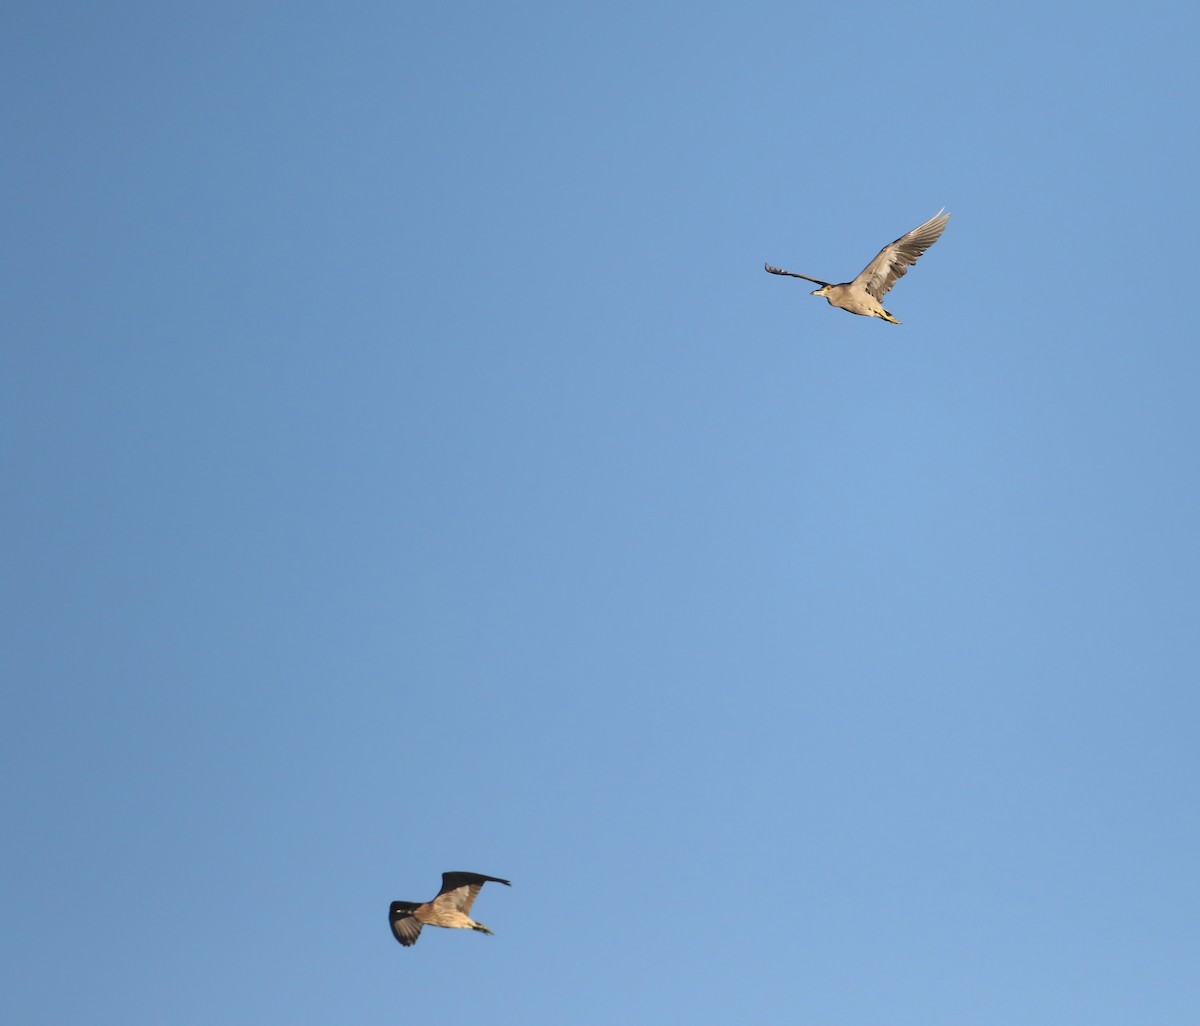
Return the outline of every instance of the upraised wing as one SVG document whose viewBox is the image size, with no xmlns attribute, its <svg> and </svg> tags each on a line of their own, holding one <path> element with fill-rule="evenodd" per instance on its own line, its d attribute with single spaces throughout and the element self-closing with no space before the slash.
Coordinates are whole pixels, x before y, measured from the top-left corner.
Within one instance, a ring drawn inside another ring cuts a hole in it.
<svg viewBox="0 0 1200 1026">
<path fill-rule="evenodd" d="M 879 253 L 854 280 L 853 284 L 861 286 L 876 299 L 882 301 L 883 297 L 931 245 L 937 241 L 947 224 L 950 214 L 941 211 L 931 219 L 883 248 Z"/>
<path fill-rule="evenodd" d="M 441 905 L 448 905 L 465 914 L 469 914 L 471 907 L 479 892 L 485 882 L 495 882 L 510 886 L 510 881 L 474 873 L 458 871 L 442 873 L 443 883 L 442 888 L 432 902 Z"/>
</svg>

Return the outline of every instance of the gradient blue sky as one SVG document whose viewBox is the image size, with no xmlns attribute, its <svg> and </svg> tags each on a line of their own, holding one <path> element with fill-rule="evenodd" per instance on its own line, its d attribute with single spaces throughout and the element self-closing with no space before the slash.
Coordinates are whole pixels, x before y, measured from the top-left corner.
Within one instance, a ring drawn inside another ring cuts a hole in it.
<svg viewBox="0 0 1200 1026">
<path fill-rule="evenodd" d="M 3 164 L 4 694 L 4 1021 L 25 1024 L 463 1023 L 892 1026 L 1114 1026 L 1193 1022 L 1200 1011 L 1200 830 L 1197 817 L 1200 639 L 1200 367 L 1192 261 L 1197 230 L 1197 15 L 1195 4 L 726 4 L 62 3 L 9 3 L 1 16 L 7 157 Z M 944 205 L 954 213 L 944 237 L 887 299 L 904 326 L 849 316 L 761 269 L 764 259 L 836 282 Z M 508 876 L 475 906 L 496 937 L 431 930 L 409 951 L 389 937 L 387 902 L 431 896 L 444 868 Z"/>
</svg>

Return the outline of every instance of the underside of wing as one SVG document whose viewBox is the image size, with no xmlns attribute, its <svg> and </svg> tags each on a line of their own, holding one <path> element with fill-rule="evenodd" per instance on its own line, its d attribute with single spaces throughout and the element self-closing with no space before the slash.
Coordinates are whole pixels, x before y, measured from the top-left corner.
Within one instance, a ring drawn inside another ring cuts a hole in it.
<svg viewBox="0 0 1200 1026">
<path fill-rule="evenodd" d="M 882 301 L 883 297 L 919 258 L 942 235 L 951 214 L 940 212 L 931 219 L 885 247 L 878 254 L 856 278 L 853 283 L 862 287 L 877 300 Z"/>
<path fill-rule="evenodd" d="M 411 915 L 410 908 L 415 908 L 416 904 L 397 902 L 393 902 L 389 914 L 389 922 L 394 935 L 398 942 L 405 946 L 411 946 L 416 943 L 422 928 L 422 923 Z"/>
<path fill-rule="evenodd" d="M 479 874 L 459 871 L 443 872 L 443 885 L 434 901 L 440 905 L 447 905 L 467 915 L 484 882 L 495 882 L 511 886 L 510 881 Z"/>
</svg>

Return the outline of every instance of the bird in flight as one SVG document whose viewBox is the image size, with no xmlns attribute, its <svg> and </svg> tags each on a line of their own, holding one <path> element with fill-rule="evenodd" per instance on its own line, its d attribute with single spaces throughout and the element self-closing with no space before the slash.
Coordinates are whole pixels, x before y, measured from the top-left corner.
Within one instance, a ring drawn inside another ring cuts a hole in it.
<svg viewBox="0 0 1200 1026">
<path fill-rule="evenodd" d="M 834 284 L 766 264 L 764 269 L 769 273 L 800 278 L 821 285 L 811 295 L 825 297 L 830 305 L 858 315 L 880 318 L 894 324 L 902 323 L 882 306 L 883 297 L 929 247 L 937 241 L 951 216 L 943 210 L 926 222 L 884 247 L 853 281 L 848 283 Z"/>
<path fill-rule="evenodd" d="M 510 886 L 509 880 L 468 872 L 453 871 L 442 873 L 442 888 L 431 901 L 423 903 L 392 901 L 389 912 L 389 922 L 396 940 L 406 947 L 416 943 L 423 925 L 431 925 L 449 928 L 469 928 L 489 935 L 493 932 L 482 924 L 471 919 L 468 914 L 484 882 L 495 882 Z"/>
</svg>

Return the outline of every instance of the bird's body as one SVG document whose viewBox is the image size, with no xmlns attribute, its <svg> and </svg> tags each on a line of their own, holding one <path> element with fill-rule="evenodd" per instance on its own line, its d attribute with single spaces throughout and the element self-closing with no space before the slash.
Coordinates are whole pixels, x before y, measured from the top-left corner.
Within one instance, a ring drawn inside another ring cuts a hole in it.
<svg viewBox="0 0 1200 1026">
<path fill-rule="evenodd" d="M 821 285 L 810 294 L 824 297 L 833 306 L 858 315 L 880 318 L 894 324 L 901 323 L 882 307 L 882 298 L 919 258 L 940 237 L 951 215 L 942 211 L 926 222 L 883 248 L 852 282 L 835 284 L 765 264 L 765 270 L 773 274 L 796 277 Z"/>
<path fill-rule="evenodd" d="M 416 943 L 423 924 L 451 928 L 469 928 L 489 935 L 493 932 L 482 924 L 471 919 L 468 914 L 477 895 L 485 882 L 495 882 L 511 886 L 508 880 L 467 872 L 454 871 L 442 873 L 442 888 L 431 901 L 423 903 L 392 901 L 389 911 L 389 922 L 396 940 L 404 946 L 410 946 Z"/>
</svg>

